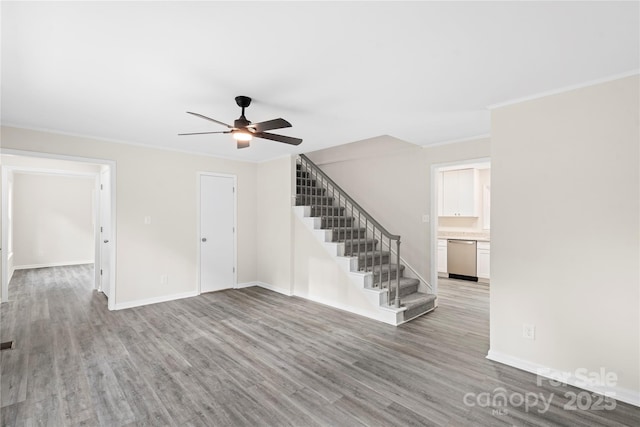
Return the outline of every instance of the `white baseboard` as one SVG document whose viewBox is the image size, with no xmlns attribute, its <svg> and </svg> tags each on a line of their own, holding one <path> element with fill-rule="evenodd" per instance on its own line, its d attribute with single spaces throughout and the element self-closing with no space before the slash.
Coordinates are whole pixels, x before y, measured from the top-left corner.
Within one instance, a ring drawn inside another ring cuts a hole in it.
<svg viewBox="0 0 640 427">
<path fill-rule="evenodd" d="M 255 285 L 287 296 L 292 296 L 293 294 L 290 289 L 275 286 L 267 283 L 261 282 L 257 281 L 259 282 L 255 282 Z"/>
<path fill-rule="evenodd" d="M 195 291 L 184 292 L 184 293 L 168 295 L 144 299 L 124 302 L 115 304 L 115 310 L 125 309 L 147 305 L 187 298 L 197 296 L 199 292 Z"/>
<path fill-rule="evenodd" d="M 258 286 L 258 282 L 247 282 L 243 283 L 240 283 L 236 285 L 233 289 L 240 289 L 249 287 Z"/>
<path fill-rule="evenodd" d="M 565 371 L 548 367 L 540 364 L 525 360 L 492 350 L 489 350 L 486 358 L 490 360 L 523 370 L 552 380 L 562 378 L 565 384 L 596 393 L 610 395 L 616 400 L 636 406 L 640 406 L 640 391 L 632 390 L 614 386 L 605 388 L 596 386 L 589 386 L 584 384 L 584 381 L 573 376 L 567 376 Z"/>
<path fill-rule="evenodd" d="M 64 262 L 52 263 L 34 264 L 26 265 L 14 266 L 14 270 L 34 269 L 37 268 L 57 267 L 64 266 L 80 265 L 87 264 L 93 264 L 95 260 L 84 260 L 80 261 L 76 261 Z"/>
</svg>

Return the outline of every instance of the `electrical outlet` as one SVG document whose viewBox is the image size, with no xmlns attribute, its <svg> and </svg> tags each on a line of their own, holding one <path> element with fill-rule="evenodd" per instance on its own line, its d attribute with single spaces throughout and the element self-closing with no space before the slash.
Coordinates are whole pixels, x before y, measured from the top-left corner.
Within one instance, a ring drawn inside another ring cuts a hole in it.
<svg viewBox="0 0 640 427">
<path fill-rule="evenodd" d="M 164 274 L 160 276 L 160 284 L 167 284 L 168 280 L 168 278 L 167 274 Z"/>
<path fill-rule="evenodd" d="M 429 215 L 428 214 L 424 214 L 422 217 L 422 222 L 425 223 L 429 223 L 430 219 Z"/>
<path fill-rule="evenodd" d="M 531 340 L 535 340 L 535 326 L 531 324 L 523 324 L 523 338 Z"/>
<path fill-rule="evenodd" d="M 150 225 L 151 223 L 151 216 L 145 216 L 144 219 L 144 224 L 146 225 Z"/>
</svg>

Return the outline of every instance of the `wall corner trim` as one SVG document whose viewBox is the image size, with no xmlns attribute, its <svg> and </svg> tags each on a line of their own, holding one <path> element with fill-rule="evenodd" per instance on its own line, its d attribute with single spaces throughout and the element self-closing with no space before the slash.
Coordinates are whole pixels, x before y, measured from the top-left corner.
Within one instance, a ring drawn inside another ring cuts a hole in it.
<svg viewBox="0 0 640 427">
<path fill-rule="evenodd" d="M 585 386 L 581 380 L 572 376 L 567 378 L 565 370 L 552 368 L 533 362 L 522 359 L 496 351 L 490 349 L 486 357 L 489 360 L 529 372 L 539 376 L 551 379 L 563 378 L 566 384 L 588 391 L 603 395 L 606 393 L 611 395 L 615 400 L 640 407 L 640 390 L 635 390 L 627 389 L 615 386 L 606 388 L 595 386 Z"/>
<path fill-rule="evenodd" d="M 115 310 L 119 310 L 131 308 L 153 304 L 181 299 L 186 298 L 198 296 L 198 291 L 192 291 L 176 294 L 167 295 L 156 297 L 137 300 L 129 301 L 124 302 L 115 304 Z"/>
<path fill-rule="evenodd" d="M 269 290 L 288 296 L 293 296 L 293 294 L 290 289 L 284 288 L 285 287 L 280 287 L 270 284 L 258 281 L 253 283 L 255 284 L 253 285 Z"/>
</svg>

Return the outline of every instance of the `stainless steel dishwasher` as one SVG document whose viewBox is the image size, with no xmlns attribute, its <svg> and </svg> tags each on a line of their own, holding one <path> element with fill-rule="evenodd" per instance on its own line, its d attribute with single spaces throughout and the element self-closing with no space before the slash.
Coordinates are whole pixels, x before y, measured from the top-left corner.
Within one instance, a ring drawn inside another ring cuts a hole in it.
<svg viewBox="0 0 640 427">
<path fill-rule="evenodd" d="M 450 278 L 474 281 L 478 281 L 477 274 L 477 241 L 473 240 L 467 240 L 449 239 L 447 246 L 447 269 Z"/>
</svg>

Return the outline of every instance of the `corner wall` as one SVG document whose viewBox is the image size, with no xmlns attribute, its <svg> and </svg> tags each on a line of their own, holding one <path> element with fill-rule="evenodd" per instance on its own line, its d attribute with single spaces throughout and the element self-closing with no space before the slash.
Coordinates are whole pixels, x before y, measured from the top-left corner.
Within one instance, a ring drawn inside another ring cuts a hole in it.
<svg viewBox="0 0 640 427">
<path fill-rule="evenodd" d="M 617 374 L 617 393 L 626 393 L 626 399 L 640 405 L 640 356 L 639 145 L 639 77 L 634 76 L 496 109 L 492 113 L 492 120 L 491 339 L 490 358 L 520 367 L 540 367 L 574 373 L 580 367 L 596 373 L 602 368 Z M 523 339 L 523 324 L 535 325 L 535 340 Z"/>
<path fill-rule="evenodd" d="M 256 261 L 257 275 L 260 286 L 288 295 L 293 294 L 292 261 L 294 248 L 293 231 L 292 195 L 295 194 L 295 183 L 294 179 L 295 161 L 293 157 L 289 156 L 282 158 L 257 164 L 256 185 L 257 197 L 256 242 L 257 256 Z"/>
</svg>

